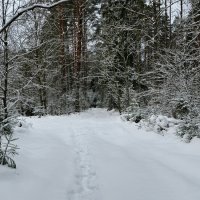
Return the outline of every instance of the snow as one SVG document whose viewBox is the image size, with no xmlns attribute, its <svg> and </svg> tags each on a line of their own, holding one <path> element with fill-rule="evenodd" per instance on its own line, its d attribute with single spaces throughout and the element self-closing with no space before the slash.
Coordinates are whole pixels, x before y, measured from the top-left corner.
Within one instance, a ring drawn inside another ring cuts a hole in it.
<svg viewBox="0 0 200 200">
<path fill-rule="evenodd" d="M 23 122 L 21 127 L 16 128 L 16 134 L 20 139 L 17 141 L 20 148 L 19 154 L 16 158 L 17 166 L 16 170 L 10 169 L 4 166 L 0 166 L 0 194 L 2 200 L 82 200 L 193 200 L 200 200 L 200 141 L 196 138 L 189 144 L 183 143 L 173 134 L 167 134 L 164 136 L 140 129 L 133 123 L 122 121 L 119 115 L 114 112 L 108 112 L 103 109 L 92 109 L 80 114 L 75 114 L 67 116 L 49 116 L 40 118 L 34 117 L 25 119 L 27 123 Z"/>
</svg>

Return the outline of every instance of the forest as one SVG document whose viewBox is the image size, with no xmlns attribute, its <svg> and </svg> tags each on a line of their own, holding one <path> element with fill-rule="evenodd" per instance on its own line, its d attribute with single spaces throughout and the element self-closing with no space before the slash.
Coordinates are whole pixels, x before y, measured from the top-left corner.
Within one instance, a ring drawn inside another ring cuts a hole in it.
<svg viewBox="0 0 200 200">
<path fill-rule="evenodd" d="M 116 110 L 128 120 L 136 123 L 153 115 L 161 115 L 174 118 L 182 121 L 177 133 L 181 137 L 187 134 L 188 141 L 195 137 L 200 137 L 200 120 L 199 116 L 200 104 L 200 2 L 196 0 L 58 0 L 1 0 L 0 11 L 0 149 L 0 164 L 7 164 L 12 167 L 16 167 L 12 156 L 16 154 L 18 147 L 13 143 L 16 139 L 13 133 L 13 127 L 22 125 L 18 120 L 18 116 L 31 116 L 62 115 L 81 112 L 90 108 L 105 108 L 109 110 Z"/>
</svg>

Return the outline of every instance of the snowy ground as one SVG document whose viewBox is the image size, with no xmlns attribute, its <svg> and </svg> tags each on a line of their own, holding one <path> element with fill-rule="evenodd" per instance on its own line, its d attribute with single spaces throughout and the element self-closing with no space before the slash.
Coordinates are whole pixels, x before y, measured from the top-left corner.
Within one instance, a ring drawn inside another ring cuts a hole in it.
<svg viewBox="0 0 200 200">
<path fill-rule="evenodd" d="M 200 142 L 196 140 L 189 144 L 183 143 L 179 139 L 172 135 L 164 136 L 138 129 L 136 125 L 127 122 L 123 122 L 116 113 L 108 112 L 102 109 L 94 109 L 83 113 L 69 116 L 35 118 L 28 118 L 27 122 L 32 124 L 32 127 L 24 128 L 17 128 L 16 133 L 20 139 L 18 143 L 20 147 L 20 155 L 16 157 L 17 169 L 15 170 L 0 166 L 0 199 L 3 200 L 109 200 L 200 200 Z"/>
</svg>

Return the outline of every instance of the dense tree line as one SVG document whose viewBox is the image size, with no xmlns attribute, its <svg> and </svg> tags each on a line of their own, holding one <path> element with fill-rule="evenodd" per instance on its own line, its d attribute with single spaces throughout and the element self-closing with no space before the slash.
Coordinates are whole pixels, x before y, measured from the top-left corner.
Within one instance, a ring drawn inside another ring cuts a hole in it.
<svg viewBox="0 0 200 200">
<path fill-rule="evenodd" d="M 200 44 L 200 2 L 193 0 L 188 1 L 182 0 L 177 1 L 169 0 L 85 0 L 69 0 L 57 5 L 59 1 L 48 0 L 12 1 L 2 0 L 0 7 L 1 12 L 0 47 L 0 163 L 14 165 L 9 153 L 14 155 L 16 147 L 11 144 L 13 140 L 12 128 L 17 122 L 15 116 L 22 115 L 28 116 L 49 114 L 53 115 L 68 114 L 74 112 L 78 112 L 91 107 L 103 107 L 117 110 L 121 113 L 131 112 L 136 122 L 153 114 L 161 114 L 180 119 L 184 122 L 178 133 L 182 136 L 187 133 L 190 139 L 195 136 L 199 136 L 199 114 L 200 104 L 199 98 L 200 92 L 199 88 L 200 74 L 199 66 Z M 174 7 L 179 10 L 174 15 Z M 56 6 L 48 7 L 53 4 Z"/>
</svg>

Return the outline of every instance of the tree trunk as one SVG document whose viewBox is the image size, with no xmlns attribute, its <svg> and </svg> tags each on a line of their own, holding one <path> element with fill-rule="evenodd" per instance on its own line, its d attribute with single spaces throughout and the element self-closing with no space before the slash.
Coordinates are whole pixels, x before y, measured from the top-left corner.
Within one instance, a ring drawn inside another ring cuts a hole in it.
<svg viewBox="0 0 200 200">
<path fill-rule="evenodd" d="M 2 34 L 3 36 L 3 52 L 4 50 L 3 61 L 4 71 L 3 73 L 4 77 L 3 84 L 4 82 L 3 95 L 3 118 L 4 120 L 8 118 L 8 113 L 7 102 L 8 86 L 8 66 L 9 68 L 8 59 L 8 34 L 7 29 L 5 29 Z M 6 23 L 6 9 L 4 0 L 2 0 L 2 28 Z"/>
<path fill-rule="evenodd" d="M 168 19 L 167 6 L 167 0 L 165 0 L 165 45 L 167 49 L 168 44 L 167 40 L 168 30 Z"/>
<path fill-rule="evenodd" d="M 74 74 L 75 92 L 75 111 L 78 112 L 80 111 L 80 96 L 79 92 L 80 88 L 80 72 L 82 64 L 82 55 L 83 33 L 83 6 L 84 0 L 77 0 L 75 1 L 74 14 L 74 52 Z"/>
<path fill-rule="evenodd" d="M 183 17 L 183 0 L 180 0 L 180 16 L 182 20 Z"/>
<path fill-rule="evenodd" d="M 171 26 L 172 22 L 172 0 L 170 0 L 169 10 L 170 8 L 169 13 L 170 18 L 169 23 L 170 28 L 169 33 L 169 39 L 171 42 L 172 34 L 172 24 Z"/>
<path fill-rule="evenodd" d="M 67 88 L 66 85 L 66 71 L 65 54 L 65 36 L 64 38 L 65 34 L 64 27 L 65 26 L 64 19 L 64 10 L 63 6 L 60 5 L 58 8 L 59 18 L 59 27 L 60 43 L 60 57 L 61 73 L 61 80 L 62 94 L 66 93 Z"/>
</svg>

